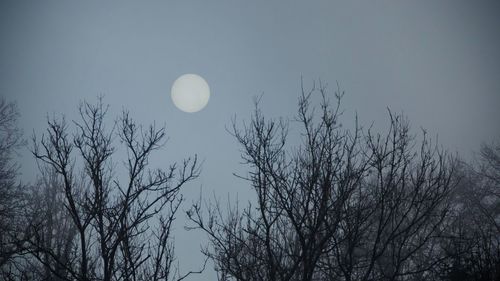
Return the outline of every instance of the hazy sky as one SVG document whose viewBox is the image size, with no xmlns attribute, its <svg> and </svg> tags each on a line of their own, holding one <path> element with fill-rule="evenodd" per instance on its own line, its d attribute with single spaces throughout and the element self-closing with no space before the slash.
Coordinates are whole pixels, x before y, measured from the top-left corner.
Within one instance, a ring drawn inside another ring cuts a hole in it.
<svg viewBox="0 0 500 281">
<path fill-rule="evenodd" d="M 234 177 L 231 173 L 244 171 L 239 164 L 239 146 L 225 130 L 233 116 L 248 118 L 252 109 L 252 98 L 263 93 L 263 109 L 270 116 L 294 116 L 302 76 L 307 86 L 314 79 L 321 79 L 333 87 L 337 81 L 345 92 L 345 121 L 351 121 L 356 111 L 363 123 L 387 124 L 387 106 L 396 111 L 404 111 L 417 133 L 422 126 L 432 135 L 438 135 L 442 146 L 466 156 L 482 142 L 500 138 L 500 1 L 457 1 L 292 1 L 0 1 L 0 94 L 17 102 L 22 115 L 20 124 L 28 136 L 45 128 L 45 114 L 64 113 L 69 120 L 75 119 L 78 102 L 84 99 L 94 102 L 103 93 L 105 102 L 111 104 L 110 119 L 126 107 L 139 122 L 165 123 L 170 139 L 165 149 L 155 155 L 154 165 L 165 165 L 196 153 L 204 162 L 201 178 L 187 186 L 185 192 L 189 203 L 203 185 L 203 195 L 236 196 L 245 200 L 250 193 L 247 184 Z M 208 106 L 199 113 L 189 114 L 176 109 L 170 99 L 170 85 L 179 76 L 186 73 L 197 73 L 206 79 L 213 91 Z M 184 214 L 180 213 L 177 226 L 176 249 L 182 270 L 192 269 L 202 262 L 199 246 L 202 233 L 183 232 Z M 36 172 L 32 157 L 25 153 L 22 160 L 24 179 L 32 180 Z M 205 274 L 189 280 L 215 280 L 215 275 L 210 267 Z"/>
</svg>

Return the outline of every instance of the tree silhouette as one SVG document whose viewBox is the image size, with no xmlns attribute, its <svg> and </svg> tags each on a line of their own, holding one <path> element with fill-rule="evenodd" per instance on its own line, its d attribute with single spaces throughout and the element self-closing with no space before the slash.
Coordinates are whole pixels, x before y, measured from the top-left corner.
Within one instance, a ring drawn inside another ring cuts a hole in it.
<svg viewBox="0 0 500 281">
<path fill-rule="evenodd" d="M 22 280 L 64 280 L 70 277 L 67 270 L 77 258 L 76 243 L 76 228 L 71 219 L 65 207 L 65 202 L 63 188 L 63 184 L 60 177 L 54 169 L 50 167 L 45 167 L 41 169 L 41 174 L 31 188 L 28 195 L 28 203 L 25 212 L 26 219 L 29 223 L 28 230 L 31 234 L 26 247 L 30 250 L 30 254 L 25 260 L 25 266 L 21 269 Z"/>
<path fill-rule="evenodd" d="M 23 191 L 23 187 L 20 183 L 18 177 L 18 165 L 15 159 L 16 153 L 24 144 L 21 131 L 17 125 L 19 114 L 16 104 L 12 102 L 7 102 L 3 97 L 0 101 L 0 277 L 6 280 L 14 278 L 17 265 L 17 257 L 25 252 L 23 240 L 25 240 L 24 231 L 26 225 L 22 211 L 25 204 L 25 195 Z"/>
<path fill-rule="evenodd" d="M 125 110 L 111 128 L 107 128 L 105 120 L 108 107 L 103 104 L 101 98 L 97 104 L 83 103 L 79 108 L 80 120 L 74 122 L 75 131 L 71 131 L 64 118 L 58 119 L 49 119 L 46 133 L 39 138 L 33 137 L 33 154 L 42 166 L 48 167 L 55 172 L 60 190 L 65 211 L 71 222 L 70 228 L 74 230 L 74 239 L 71 244 L 74 255 L 71 259 L 62 258 L 57 247 L 52 246 L 45 237 L 47 233 L 46 228 L 52 227 L 50 222 L 51 216 L 46 217 L 41 224 L 34 224 L 32 230 L 34 238 L 30 242 L 36 259 L 46 267 L 55 276 L 64 280 L 172 280 L 184 278 L 171 266 L 174 258 L 171 228 L 182 199 L 179 193 L 181 187 L 198 176 L 199 170 L 196 157 L 186 160 L 179 165 L 175 164 L 166 169 L 150 169 L 149 159 L 152 153 L 159 150 L 165 143 L 165 128 L 152 125 L 145 127 L 136 124 Z M 117 149 L 114 144 L 116 137 L 126 151 L 127 157 L 120 166 L 112 159 Z M 125 180 L 117 176 L 119 172 L 118 167 L 124 167 Z"/>
<path fill-rule="evenodd" d="M 450 222 L 445 237 L 442 241 L 443 254 L 446 258 L 436 271 L 436 274 L 447 276 L 448 280 L 475 280 L 479 281 L 496 280 L 500 279 L 500 192 L 500 148 L 498 144 L 485 145 L 481 147 L 478 159 L 471 163 L 463 162 L 460 168 L 461 181 L 454 198 L 453 203 L 455 207 L 453 213 L 447 218 Z"/>
<path fill-rule="evenodd" d="M 243 162 L 249 166 L 250 172 L 243 178 L 249 181 L 257 196 L 255 206 L 251 204 L 242 210 L 233 204 L 227 212 L 218 202 L 207 202 L 204 208 L 200 199 L 187 213 L 193 224 L 190 229 L 202 229 L 210 238 L 209 246 L 202 251 L 214 261 L 220 280 L 399 280 L 417 276 L 430 269 L 439 261 L 431 257 L 449 209 L 449 196 L 456 183 L 454 176 L 455 160 L 430 142 L 424 134 L 420 143 L 410 133 L 408 122 L 401 115 L 395 116 L 389 111 L 390 126 L 386 134 L 375 134 L 372 129 L 364 130 L 356 124 L 353 130 L 344 129 L 340 122 L 342 93 L 336 90 L 333 104 L 324 86 L 306 92 L 303 88 L 298 104 L 298 114 L 294 121 L 302 126 L 302 144 L 296 148 L 287 146 L 288 123 L 278 120 L 266 120 L 259 108 L 258 101 L 251 121 L 241 129 L 234 122 L 232 133 L 241 145 Z M 319 110 L 312 105 L 313 96 L 317 91 L 321 96 Z"/>
<path fill-rule="evenodd" d="M 233 121 L 230 132 L 240 145 L 243 164 L 248 167 L 248 173 L 237 176 L 250 184 L 257 197 L 242 208 L 240 202 L 228 202 L 226 207 L 216 198 L 212 201 L 200 198 L 186 213 L 191 222 L 186 229 L 199 229 L 208 235 L 209 241 L 201 253 L 213 261 L 219 280 L 327 281 L 382 280 L 488 281 L 500 278 L 500 144 L 494 143 L 482 146 L 475 160 L 467 162 L 449 154 L 429 138 L 424 129 L 422 134 L 413 134 L 408 120 L 402 115 L 388 111 L 388 128 L 382 132 L 359 126 L 356 116 L 352 130 L 343 125 L 342 100 L 344 93 L 338 90 L 331 96 L 322 84 L 307 91 L 302 88 L 296 117 L 290 121 L 266 118 L 260 109 L 260 100 L 256 100 L 253 114 L 249 123 Z M 41 172 L 33 184 L 20 184 L 16 152 L 25 144 L 16 123 L 19 116 L 15 103 L 0 101 L 0 280 L 80 280 L 158 280 L 179 281 L 202 270 L 181 273 L 175 263 L 172 226 L 182 202 L 181 187 L 199 176 L 199 167 L 196 156 L 165 168 L 154 168 L 148 159 L 165 145 L 165 127 L 137 125 L 126 110 L 113 122 L 107 119 L 108 108 L 100 98 L 95 105 L 84 101 L 79 108 L 79 119 L 68 124 L 64 117 L 48 119 L 46 132 L 40 136 L 33 136 L 32 152 Z M 300 125 L 299 144 L 293 140 L 290 123 Z"/>
</svg>

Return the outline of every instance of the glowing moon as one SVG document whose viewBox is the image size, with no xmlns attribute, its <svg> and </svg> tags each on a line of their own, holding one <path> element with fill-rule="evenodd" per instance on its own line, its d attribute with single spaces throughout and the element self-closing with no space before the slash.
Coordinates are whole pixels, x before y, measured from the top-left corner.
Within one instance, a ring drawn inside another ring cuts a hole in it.
<svg viewBox="0 0 500 281">
<path fill-rule="evenodd" d="M 209 100 L 210 96 L 210 89 L 208 84 L 201 76 L 194 74 L 184 74 L 175 80 L 172 86 L 171 91 L 171 97 L 173 102 L 176 107 L 185 112 L 193 113 L 199 111 L 204 108 L 207 104 Z"/>
</svg>

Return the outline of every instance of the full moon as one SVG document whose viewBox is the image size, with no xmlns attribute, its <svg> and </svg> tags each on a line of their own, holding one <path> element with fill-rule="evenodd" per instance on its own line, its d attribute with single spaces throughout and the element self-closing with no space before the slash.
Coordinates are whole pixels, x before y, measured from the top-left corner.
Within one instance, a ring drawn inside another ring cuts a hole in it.
<svg viewBox="0 0 500 281">
<path fill-rule="evenodd" d="M 171 91 L 171 97 L 173 102 L 176 107 L 185 112 L 193 113 L 199 111 L 204 108 L 207 104 L 209 100 L 210 94 L 210 89 L 208 84 L 201 76 L 194 74 L 184 74 L 175 80 L 172 86 Z"/>
</svg>

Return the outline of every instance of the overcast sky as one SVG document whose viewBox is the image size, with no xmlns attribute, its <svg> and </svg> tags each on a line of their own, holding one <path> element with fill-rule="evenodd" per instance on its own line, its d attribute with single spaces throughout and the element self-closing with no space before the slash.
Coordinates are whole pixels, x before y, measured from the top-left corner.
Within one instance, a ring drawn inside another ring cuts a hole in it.
<svg viewBox="0 0 500 281">
<path fill-rule="evenodd" d="M 345 121 L 351 122 L 356 111 L 363 123 L 387 124 L 387 106 L 395 111 L 404 111 L 417 133 L 422 126 L 446 148 L 467 156 L 483 142 L 500 138 L 500 1 L 449 1 L 281 1 L 0 1 L 0 95 L 17 102 L 21 113 L 20 125 L 28 136 L 44 129 L 46 113 L 62 113 L 70 120 L 76 118 L 77 104 L 84 99 L 95 103 L 97 95 L 104 94 L 104 102 L 111 104 L 110 121 L 124 107 L 141 123 L 165 123 L 170 139 L 165 149 L 155 155 L 154 165 L 165 165 L 196 153 L 204 162 L 201 178 L 187 187 L 185 193 L 189 203 L 203 185 L 203 195 L 236 196 L 245 200 L 251 194 L 247 184 L 234 177 L 231 173 L 245 171 L 239 164 L 239 146 L 225 130 L 234 115 L 247 120 L 252 110 L 252 98 L 263 93 L 262 103 L 266 115 L 287 117 L 294 116 L 302 76 L 307 86 L 315 79 L 322 79 L 333 90 L 337 81 L 345 92 Z M 179 76 L 186 73 L 197 73 L 206 79 L 213 91 L 208 106 L 198 113 L 190 114 L 176 109 L 170 99 L 170 85 Z M 184 233 L 184 214 L 178 214 L 176 249 L 182 270 L 194 269 L 203 259 L 199 251 L 201 233 Z M 23 153 L 23 179 L 33 180 L 37 170 L 30 155 Z M 195 276 L 189 280 L 216 280 L 211 267 L 201 276 Z"/>
</svg>

